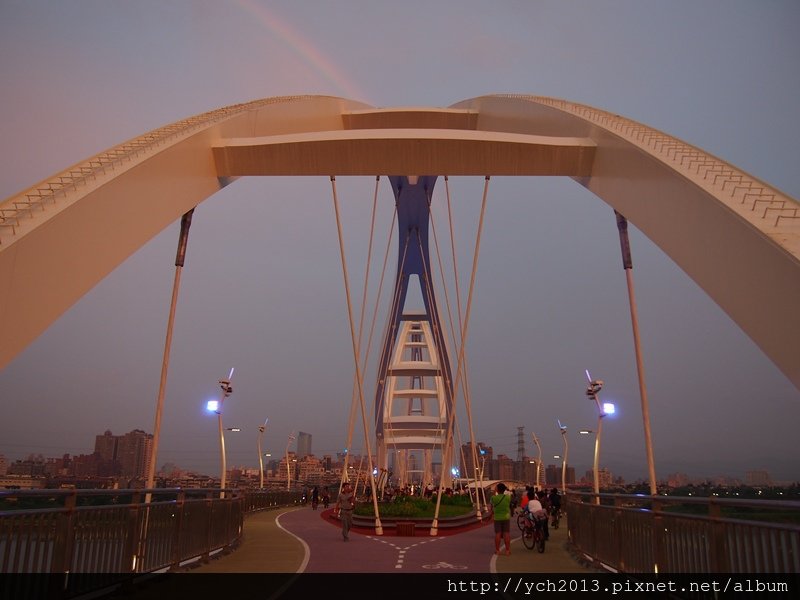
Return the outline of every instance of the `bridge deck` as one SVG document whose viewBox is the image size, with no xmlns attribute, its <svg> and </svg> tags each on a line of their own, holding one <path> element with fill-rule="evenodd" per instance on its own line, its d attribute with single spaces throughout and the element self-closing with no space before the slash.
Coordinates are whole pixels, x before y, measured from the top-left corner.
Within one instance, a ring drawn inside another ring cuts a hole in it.
<svg viewBox="0 0 800 600">
<path fill-rule="evenodd" d="M 567 548 L 567 530 L 565 525 L 550 532 L 550 539 L 543 554 L 524 548 L 519 531 L 512 522 L 512 552 L 510 556 L 494 554 L 494 532 L 490 522 L 460 533 L 449 534 L 443 530 L 435 537 L 427 535 L 427 530 L 412 537 L 395 536 L 392 530 L 384 529 L 384 536 L 377 536 L 371 531 L 352 530 L 349 541 L 344 543 L 338 526 L 325 518 L 326 512 L 304 507 L 256 513 L 246 517 L 241 545 L 235 551 L 214 558 L 207 563 L 190 569 L 194 573 L 451 573 L 572 573 L 593 571 L 574 558 Z"/>
</svg>

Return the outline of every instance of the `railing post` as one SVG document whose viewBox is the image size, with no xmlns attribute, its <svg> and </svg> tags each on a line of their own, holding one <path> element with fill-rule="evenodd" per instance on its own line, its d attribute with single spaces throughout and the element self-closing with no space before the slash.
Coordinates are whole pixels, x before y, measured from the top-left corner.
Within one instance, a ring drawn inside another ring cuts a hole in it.
<svg viewBox="0 0 800 600">
<path fill-rule="evenodd" d="M 133 493 L 130 506 L 128 510 L 127 539 L 124 555 L 128 557 L 127 571 L 131 573 L 142 572 L 142 563 L 146 554 L 147 533 L 144 529 L 146 526 L 146 522 L 142 528 L 139 527 L 139 513 L 141 506 L 141 494 L 138 490 Z"/>
<path fill-rule="evenodd" d="M 610 536 L 615 540 L 616 550 L 616 561 L 619 566 L 618 570 L 625 572 L 626 568 L 625 557 L 623 553 L 623 532 L 619 531 L 619 529 L 623 520 L 621 508 L 622 502 L 622 497 L 615 494 L 613 498 L 613 528 Z"/>
<path fill-rule="evenodd" d="M 654 559 L 653 571 L 657 573 L 662 572 L 666 572 L 664 568 L 665 559 L 665 536 L 662 511 L 662 503 L 654 498 L 652 502 L 652 540 L 653 546 L 652 550 Z"/>
<path fill-rule="evenodd" d="M 725 525 L 720 519 L 722 515 L 721 506 L 711 498 L 708 505 L 708 514 L 711 520 L 712 537 L 709 550 L 710 554 L 709 559 L 709 568 L 711 572 L 718 573 L 728 572 L 728 561 L 726 560 Z"/>
<path fill-rule="evenodd" d="M 179 569 L 182 558 L 181 554 L 183 535 L 183 529 L 185 502 L 185 490 L 179 489 L 177 495 L 176 500 L 173 538 L 172 557 L 169 571 L 175 571 Z"/>
<path fill-rule="evenodd" d="M 210 560 L 210 552 L 213 539 L 214 507 L 214 499 L 211 492 L 207 492 L 206 499 L 207 513 L 208 511 L 206 526 L 206 539 L 205 548 L 201 558 L 201 562 L 206 563 Z M 221 497 L 225 492 L 220 492 Z"/>
<path fill-rule="evenodd" d="M 57 578 L 48 585 L 48 596 L 54 598 L 62 598 L 69 583 L 69 577 L 75 541 L 74 528 L 74 514 L 77 503 L 77 491 L 73 490 L 64 500 L 65 511 L 58 518 L 54 543 L 54 552 L 50 572 L 54 574 L 61 574 L 63 579 Z"/>
</svg>

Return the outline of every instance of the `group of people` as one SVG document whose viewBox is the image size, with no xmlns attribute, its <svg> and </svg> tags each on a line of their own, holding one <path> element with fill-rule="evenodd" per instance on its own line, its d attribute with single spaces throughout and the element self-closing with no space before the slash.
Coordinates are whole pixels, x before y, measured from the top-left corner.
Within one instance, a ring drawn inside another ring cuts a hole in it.
<svg viewBox="0 0 800 600">
<path fill-rule="evenodd" d="M 325 487 L 321 493 L 318 486 L 314 486 L 314 487 L 310 494 L 313 509 L 316 510 L 321 499 L 323 503 L 324 508 L 328 508 L 330 500 L 330 495 L 329 488 Z M 307 503 L 309 494 L 307 488 L 304 488 L 301 501 L 304 506 Z"/>
<path fill-rule="evenodd" d="M 489 499 L 493 515 L 495 534 L 495 553 L 501 555 L 501 539 L 505 544 L 505 555 L 511 555 L 510 540 L 510 524 L 515 508 L 518 504 L 515 493 L 508 490 L 505 484 L 501 482 L 496 485 L 496 494 Z M 526 513 L 543 528 L 545 539 L 549 539 L 548 515 L 557 515 L 561 507 L 561 497 L 556 487 L 549 494 L 543 490 L 536 491 L 533 487 L 527 486 L 524 498 Z M 352 487 L 349 482 L 345 482 L 337 498 L 334 511 L 339 516 L 342 527 L 342 536 L 344 541 L 349 541 L 349 534 L 352 524 L 352 517 L 355 506 L 355 495 Z M 312 492 L 312 503 L 316 509 L 318 490 L 316 486 Z M 327 487 L 324 492 L 327 496 Z"/>
<path fill-rule="evenodd" d="M 495 553 L 501 555 L 501 540 L 505 543 L 505 555 L 511 555 L 510 540 L 510 526 L 511 518 L 519 503 L 514 492 L 509 491 L 506 485 L 501 482 L 496 485 L 496 494 L 489 499 L 493 515 L 495 534 Z M 545 540 L 549 539 L 548 515 L 557 515 L 561 506 L 561 497 L 556 487 L 549 494 L 544 490 L 537 491 L 532 487 L 528 485 L 523 501 L 525 502 L 524 509 L 527 515 L 543 529 Z"/>
</svg>

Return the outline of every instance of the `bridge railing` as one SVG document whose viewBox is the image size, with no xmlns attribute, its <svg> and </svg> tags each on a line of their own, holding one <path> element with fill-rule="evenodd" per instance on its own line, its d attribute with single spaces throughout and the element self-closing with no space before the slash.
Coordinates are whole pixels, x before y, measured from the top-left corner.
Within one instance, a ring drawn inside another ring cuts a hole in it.
<svg viewBox="0 0 800 600">
<path fill-rule="evenodd" d="M 273 507 L 300 504 L 300 492 L 244 491 L 226 490 L 221 498 L 219 489 L 159 489 L 149 490 L 17 490 L 0 492 L 0 574 L 11 573 L 61 574 L 64 578 L 56 581 L 50 576 L 48 584 L 63 587 L 69 597 L 125 581 L 138 574 L 175 569 L 192 561 L 208 559 L 211 555 L 235 545 L 241 538 L 244 514 Z M 152 493 L 151 502 L 145 502 L 147 491 Z"/>
<path fill-rule="evenodd" d="M 640 573 L 800 573 L 800 501 L 741 500 L 718 498 L 614 495 L 570 492 L 567 496 L 566 510 L 570 541 L 577 550 L 596 563 L 620 572 Z"/>
<path fill-rule="evenodd" d="M 12 236 L 16 236 L 26 216 L 31 217 L 38 211 L 42 212 L 57 204 L 59 197 L 64 201 L 70 192 L 77 192 L 81 188 L 96 184 L 111 171 L 119 171 L 133 166 L 145 157 L 206 127 L 240 113 L 267 105 L 302 98 L 306 96 L 283 96 L 263 99 L 243 104 L 236 104 L 193 116 L 149 132 L 106 150 L 88 159 L 50 177 L 19 193 L 0 201 L 0 245 L 4 233 L 10 231 Z"/>
</svg>

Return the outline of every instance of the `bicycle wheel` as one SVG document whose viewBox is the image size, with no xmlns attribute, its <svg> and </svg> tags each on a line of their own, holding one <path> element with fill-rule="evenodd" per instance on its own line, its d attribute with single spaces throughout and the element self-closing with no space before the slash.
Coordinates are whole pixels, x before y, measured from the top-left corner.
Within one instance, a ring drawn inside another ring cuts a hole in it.
<svg viewBox="0 0 800 600">
<path fill-rule="evenodd" d="M 539 553 L 543 553 L 545 549 L 545 546 L 546 540 L 543 533 L 540 533 L 537 545 L 537 549 Z"/>
<path fill-rule="evenodd" d="M 524 546 L 528 549 L 533 549 L 536 542 L 535 533 L 532 527 L 527 526 L 522 529 L 522 539 Z"/>
<path fill-rule="evenodd" d="M 523 513 L 521 513 L 517 516 L 517 520 L 516 520 L 518 528 L 523 532 L 527 524 L 527 519 Z"/>
</svg>

